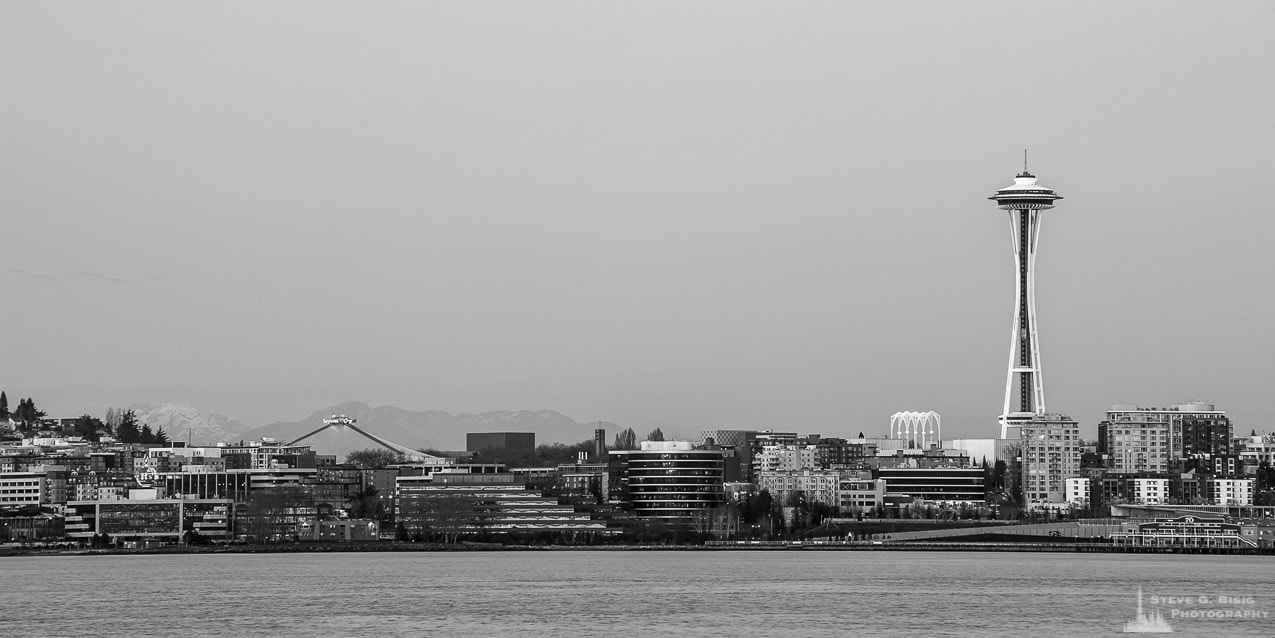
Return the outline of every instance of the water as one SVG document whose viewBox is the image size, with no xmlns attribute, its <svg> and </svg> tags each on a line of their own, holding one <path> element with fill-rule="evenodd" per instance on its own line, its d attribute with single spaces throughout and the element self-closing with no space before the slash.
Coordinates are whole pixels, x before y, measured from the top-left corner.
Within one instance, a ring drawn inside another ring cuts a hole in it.
<svg viewBox="0 0 1275 638">
<path fill-rule="evenodd" d="M 1275 636 L 1275 594 L 1269 586 L 1274 559 L 1266 557 L 930 552 L 748 551 L 531 551 L 525 552 L 53 556 L 0 558 L 0 636 L 181 636 L 191 638 L 237 636 L 658 636 L 1004 636 L 1086 636 L 1117 633 L 1134 615 L 1139 585 L 1149 611 L 1151 595 L 1190 596 L 1193 602 L 1158 606 L 1178 635 Z M 1271 611 L 1266 619 L 1183 618 L 1172 611 Z M 1218 605 L 1217 595 L 1252 597 L 1252 601 Z"/>
</svg>

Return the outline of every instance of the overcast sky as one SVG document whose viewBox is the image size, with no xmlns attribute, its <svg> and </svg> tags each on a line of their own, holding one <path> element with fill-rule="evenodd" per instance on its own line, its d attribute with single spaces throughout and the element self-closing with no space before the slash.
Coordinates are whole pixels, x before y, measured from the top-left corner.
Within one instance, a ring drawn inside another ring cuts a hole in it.
<svg viewBox="0 0 1275 638">
<path fill-rule="evenodd" d="M 1112 402 L 1163 406 L 1202 398 L 1229 412 L 1240 429 L 1274 430 L 1275 215 L 1268 192 L 1275 167 L 1275 2 L 1157 3 L 603 3 L 0 3 L 0 335 L 0 387 L 62 417 L 138 402 L 186 402 L 261 426 L 348 400 L 450 412 L 537 408 L 687 437 L 707 428 L 781 429 L 830 435 L 883 434 L 896 410 L 938 410 L 947 437 L 995 437 L 1008 365 L 1014 270 L 1007 216 L 985 198 L 1011 182 L 1028 147 L 1032 172 L 1066 198 L 1045 217 L 1038 255 L 1037 296 L 1046 408 L 1076 416 L 1088 436 Z"/>
</svg>

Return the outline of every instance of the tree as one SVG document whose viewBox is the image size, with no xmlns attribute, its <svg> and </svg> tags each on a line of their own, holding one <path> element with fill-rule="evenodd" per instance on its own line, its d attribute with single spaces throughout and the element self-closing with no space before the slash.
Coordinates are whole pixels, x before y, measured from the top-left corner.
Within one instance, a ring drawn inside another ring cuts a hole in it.
<svg viewBox="0 0 1275 638">
<path fill-rule="evenodd" d="M 154 442 L 160 444 L 165 445 L 169 443 L 170 441 L 168 434 L 165 431 L 161 425 L 154 435 Z"/>
<path fill-rule="evenodd" d="M 636 435 L 632 428 L 627 428 L 616 433 L 612 450 L 633 450 L 638 448 L 637 444 Z"/>
<path fill-rule="evenodd" d="M 475 499 L 463 494 L 456 494 L 444 492 L 430 493 L 424 502 L 425 506 L 423 523 L 426 529 L 440 536 L 443 542 L 456 543 L 462 534 L 472 531 L 478 514 Z"/>
<path fill-rule="evenodd" d="M 572 445 L 566 445 L 561 443 L 545 444 L 537 446 L 536 451 L 535 465 L 542 467 L 552 467 L 562 464 L 567 464 L 576 462 L 582 452 L 589 455 L 593 449 L 593 440 L 589 439 Z"/>
<path fill-rule="evenodd" d="M 138 442 L 144 444 L 151 444 L 155 443 L 155 436 L 148 424 L 143 424 L 139 433 Z"/>
<path fill-rule="evenodd" d="M 392 464 L 404 462 L 404 456 L 385 448 L 369 448 L 350 452 L 347 456 L 346 463 L 360 466 L 366 469 L 382 469 Z"/>
<path fill-rule="evenodd" d="M 648 434 L 646 438 L 647 441 L 664 441 L 665 439 L 664 435 L 661 429 L 657 427 Z"/>
<path fill-rule="evenodd" d="M 104 426 L 101 421 L 87 414 L 84 414 L 76 420 L 74 428 L 75 434 L 96 443 L 99 439 L 98 430 Z"/>
<path fill-rule="evenodd" d="M 121 422 L 123 411 L 121 410 L 117 411 L 114 407 L 108 409 L 103 420 L 109 431 L 114 432 Z"/>
<path fill-rule="evenodd" d="M 8 419 L 11 415 L 7 397 L 4 391 L 0 391 L 0 419 Z"/>
<path fill-rule="evenodd" d="M 139 443 L 140 433 L 135 413 L 133 410 L 128 410 L 118 415 L 119 421 L 115 429 L 116 436 L 120 442 L 127 443 Z"/>
<path fill-rule="evenodd" d="M 248 534 L 255 536 L 258 542 L 271 542 L 295 538 L 298 523 L 302 520 L 312 518 L 314 511 L 314 495 L 300 486 L 285 486 L 258 490 L 252 493 L 247 506 L 242 529 Z"/>
<path fill-rule="evenodd" d="M 346 509 L 350 518 L 364 518 L 380 520 L 385 511 L 384 502 L 375 486 L 368 484 L 363 488 L 351 495 L 350 506 Z"/>
<path fill-rule="evenodd" d="M 43 411 L 39 410 L 35 405 L 33 399 L 30 398 L 20 399 L 18 408 L 12 415 L 13 419 L 22 423 L 24 428 L 28 429 L 39 425 L 39 420 L 47 414 Z"/>
</svg>

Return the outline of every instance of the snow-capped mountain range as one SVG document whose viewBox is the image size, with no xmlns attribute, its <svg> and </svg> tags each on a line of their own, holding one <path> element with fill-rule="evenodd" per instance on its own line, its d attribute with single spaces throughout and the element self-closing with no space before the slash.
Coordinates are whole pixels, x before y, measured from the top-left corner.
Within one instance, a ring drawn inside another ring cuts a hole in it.
<svg viewBox="0 0 1275 638">
<path fill-rule="evenodd" d="M 323 419 L 336 414 L 343 414 L 356 419 L 358 427 L 380 438 L 415 449 L 464 450 L 466 433 L 499 431 L 534 432 L 538 444 L 557 442 L 571 444 L 591 439 L 595 428 L 604 427 L 612 437 L 619 427 L 609 422 L 580 423 L 553 410 L 525 411 L 499 411 L 453 414 L 439 410 L 411 411 L 391 406 L 372 407 L 362 402 L 347 402 L 318 410 L 303 420 L 292 422 L 278 422 L 254 428 L 237 419 L 219 414 L 202 414 L 194 406 L 168 403 L 157 407 L 143 405 L 131 406 L 141 423 L 149 425 L 154 430 L 163 427 L 172 441 L 189 441 L 194 445 L 211 445 L 221 441 L 234 442 L 271 437 L 286 441 L 300 437 L 323 426 Z M 324 438 L 313 442 L 320 453 L 343 453 L 349 450 L 323 451 Z M 374 443 L 363 439 L 355 443 L 362 447 L 374 447 Z"/>
</svg>

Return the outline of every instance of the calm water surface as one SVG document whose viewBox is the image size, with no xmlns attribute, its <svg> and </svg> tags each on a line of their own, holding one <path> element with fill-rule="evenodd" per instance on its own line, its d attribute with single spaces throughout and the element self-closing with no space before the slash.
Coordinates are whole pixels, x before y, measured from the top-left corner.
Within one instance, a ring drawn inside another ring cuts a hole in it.
<svg viewBox="0 0 1275 638">
<path fill-rule="evenodd" d="M 1071 636 L 1114 635 L 1135 615 L 1139 585 L 1149 610 L 1151 596 L 1190 597 L 1192 601 L 1158 605 L 1177 634 L 1208 636 L 1275 636 L 1275 560 L 1269 557 L 1077 555 L 1065 554 L 791 551 L 758 552 L 608 551 L 19 557 L 0 559 L 0 637 L 39 636 L 213 637 L 242 636 L 764 636 L 768 638 L 806 636 Z M 1188 618 L 1181 613 L 1271 612 L 1265 619 Z M 1218 595 L 1236 596 L 1240 602 L 1218 603 Z"/>
</svg>

